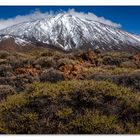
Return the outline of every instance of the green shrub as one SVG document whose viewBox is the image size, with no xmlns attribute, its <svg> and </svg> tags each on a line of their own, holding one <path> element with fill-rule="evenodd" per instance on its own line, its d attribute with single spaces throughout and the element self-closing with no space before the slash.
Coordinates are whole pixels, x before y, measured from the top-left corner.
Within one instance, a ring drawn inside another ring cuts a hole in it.
<svg viewBox="0 0 140 140">
<path fill-rule="evenodd" d="M 100 56 L 103 60 L 103 64 L 108 65 L 114 65 L 119 66 L 122 62 L 131 61 L 132 59 L 133 54 L 128 53 L 124 52 L 117 52 L 113 51 L 115 52 L 109 52 L 101 54 Z"/>
<path fill-rule="evenodd" d="M 137 66 L 134 62 L 130 61 L 124 61 L 126 62 L 122 62 L 120 65 L 120 67 L 127 68 L 131 68 L 136 69 L 137 67 Z"/>
<path fill-rule="evenodd" d="M 5 59 L 0 59 L 0 65 L 4 65 L 8 64 L 7 60 Z"/>
<path fill-rule="evenodd" d="M 41 82 L 48 82 L 46 81 L 52 82 L 56 82 L 64 80 L 64 78 L 63 73 L 62 73 L 59 71 L 51 68 L 51 69 L 46 70 L 41 74 L 40 78 Z"/>
<path fill-rule="evenodd" d="M 30 84 L 34 82 L 39 81 L 39 77 L 37 76 L 32 76 L 29 74 L 19 74 L 21 75 L 17 75 L 13 82 L 14 85 L 18 91 L 24 90 L 26 86 L 26 84 Z"/>
<path fill-rule="evenodd" d="M 140 91 L 139 64 L 139 60 L 132 60 L 134 55 L 120 52 L 105 52 L 101 53 L 97 51 L 96 54 L 96 59 L 98 62 L 98 66 L 91 65 L 90 61 L 81 62 L 79 56 L 79 52 L 73 53 L 65 53 L 43 49 L 39 50 L 36 50 L 25 53 L 11 53 L 3 59 L 1 59 L 0 66 L 0 133 L 13 134 L 21 133 L 32 134 L 82 134 L 80 133 L 89 134 L 140 134 L 139 124 L 140 108 L 140 95 L 138 91 Z M 59 66 L 67 64 L 79 64 L 83 68 L 79 74 L 82 80 L 65 80 L 64 75 L 58 70 L 56 70 Z M 26 73 L 17 73 L 17 68 L 21 68 Z M 136 63 L 136 67 L 132 66 Z M 130 88 L 124 88 L 123 86 L 128 87 Z"/>
<path fill-rule="evenodd" d="M 72 81 L 65 81 L 54 83 L 46 82 L 48 83 L 41 83 L 37 82 L 30 85 L 24 92 L 17 94 L 13 95 L 9 95 L 6 100 L 2 100 L 0 104 L 1 120 L 3 125 L 0 126 L 1 132 L 12 133 L 38 133 L 47 134 L 45 133 L 54 134 L 65 134 L 69 133 L 72 134 L 78 133 L 95 134 L 102 134 L 131 133 L 133 128 L 137 130 L 132 132 L 135 133 L 139 133 L 139 130 L 137 126 L 139 122 L 139 108 L 140 104 L 139 99 L 139 94 L 134 94 L 126 88 L 122 88 L 110 82 L 88 80 L 81 81 L 83 80 L 76 80 Z M 131 127 L 128 130 L 128 125 L 125 120 L 130 123 Z M 36 115 L 29 115 L 31 113 L 36 113 Z M 28 115 L 23 115 L 27 113 Z M 136 127 L 134 126 L 136 123 Z M 27 124 L 27 128 L 25 127 Z"/>
<path fill-rule="evenodd" d="M 54 55 L 54 51 L 48 50 L 46 51 L 41 52 L 40 56 L 46 57 L 50 57 Z"/>
<path fill-rule="evenodd" d="M 0 85 L 0 100 L 4 99 L 8 96 L 16 93 L 15 91 L 11 86 L 7 85 Z"/>
<path fill-rule="evenodd" d="M 42 69 L 43 68 L 48 68 L 55 67 L 55 65 L 56 65 L 54 60 L 53 57 L 42 57 L 38 58 L 35 62 L 34 60 L 34 65 L 40 65 Z"/>
<path fill-rule="evenodd" d="M 9 52 L 5 51 L 0 51 L 0 59 L 5 59 L 10 55 Z"/>
<path fill-rule="evenodd" d="M 139 72 L 136 72 L 131 69 L 115 68 L 116 69 L 112 70 L 112 74 L 106 73 L 107 72 L 102 73 L 104 72 L 100 73 L 94 73 L 96 72 L 92 73 L 94 74 L 90 73 L 87 75 L 85 75 L 85 78 L 90 80 L 93 79 L 91 80 L 104 81 L 109 81 L 114 83 L 120 86 L 127 87 L 128 87 L 132 90 L 131 91 L 135 92 L 140 91 L 140 76 Z"/>
<path fill-rule="evenodd" d="M 101 62 L 105 65 L 114 65 L 119 66 L 121 62 L 122 61 L 118 58 L 114 58 L 111 56 L 106 56 L 103 58 L 103 62 Z"/>
<path fill-rule="evenodd" d="M 68 119 L 69 115 L 71 115 L 73 112 L 71 108 L 65 107 L 66 108 L 61 108 L 63 109 L 59 110 L 55 113 L 57 117 L 61 119 L 65 118 Z"/>
<path fill-rule="evenodd" d="M 6 111 L 8 111 L 14 107 L 20 107 L 26 103 L 27 102 L 24 96 L 25 95 L 19 94 L 13 94 L 15 95 L 11 95 L 6 98 L 6 99 L 1 101 L 0 106 L 0 117 L 2 114 L 3 113 Z"/>
<path fill-rule="evenodd" d="M 115 117 L 111 116 L 108 116 L 110 117 L 97 113 L 99 112 L 86 111 L 85 110 L 84 115 L 78 117 L 72 121 L 71 125 L 73 125 L 74 129 L 78 130 L 76 132 L 76 133 L 85 134 L 119 134 L 123 132 L 122 126 L 119 126 L 118 122 L 117 124 L 117 119 Z"/>
<path fill-rule="evenodd" d="M 134 124 L 129 122 L 125 122 L 125 126 L 124 130 L 125 128 L 125 133 L 128 134 L 140 134 L 140 126 L 139 128 L 140 124 L 140 123 Z"/>
<path fill-rule="evenodd" d="M 28 66 L 30 63 L 30 62 L 29 58 L 20 58 L 18 55 L 17 57 L 13 56 L 9 58 L 9 63 L 12 67 L 14 69 Z"/>
<path fill-rule="evenodd" d="M 67 64 L 69 65 L 70 64 L 74 64 L 78 63 L 78 61 L 67 58 L 62 58 L 57 61 L 57 65 L 59 66 Z"/>
<path fill-rule="evenodd" d="M 9 133 L 22 134 L 35 134 L 37 133 L 37 129 L 38 125 L 36 125 L 36 128 L 34 124 L 37 124 L 38 118 L 38 114 L 30 112 L 25 113 L 19 114 L 18 113 L 17 117 L 15 113 L 16 118 L 11 121 L 9 121 L 8 125 L 9 125 L 8 127 L 12 130 L 14 131 L 9 131 Z"/>
<path fill-rule="evenodd" d="M 12 67 L 9 65 L 0 65 L 0 76 L 3 77 L 12 76 Z"/>
<path fill-rule="evenodd" d="M 137 69 L 140 69 L 140 61 L 135 61 L 135 66 L 136 64 Z"/>
</svg>

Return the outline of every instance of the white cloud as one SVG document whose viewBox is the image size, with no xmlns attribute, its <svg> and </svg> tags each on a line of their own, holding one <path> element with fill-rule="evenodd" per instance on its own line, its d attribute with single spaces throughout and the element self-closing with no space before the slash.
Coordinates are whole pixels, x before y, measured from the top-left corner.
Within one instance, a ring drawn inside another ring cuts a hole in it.
<svg viewBox="0 0 140 140">
<path fill-rule="evenodd" d="M 54 14 L 52 11 L 44 13 L 42 13 L 39 11 L 35 11 L 27 15 L 19 15 L 15 17 L 7 19 L 0 19 L 0 29 L 3 29 L 10 26 L 17 24 L 22 22 L 31 21 L 42 18 L 46 18 Z"/>
<path fill-rule="evenodd" d="M 115 27 L 120 28 L 121 26 L 121 24 L 115 23 L 110 20 L 106 19 L 103 17 L 99 17 L 97 16 L 93 13 L 88 12 L 88 13 L 81 12 L 77 12 L 73 9 L 69 9 L 68 12 L 69 14 L 83 18 L 96 21 L 109 25 Z"/>
<path fill-rule="evenodd" d="M 43 13 L 38 10 L 35 11 L 27 15 L 19 15 L 15 17 L 7 19 L 0 19 L 0 29 L 3 29 L 10 26 L 17 24 L 22 22 L 31 21 L 42 18 L 47 18 L 57 13 L 57 12 L 55 13 L 52 11 L 44 13 Z M 66 12 L 72 15 L 77 16 L 79 17 L 88 19 L 98 21 L 102 23 L 116 27 L 121 27 L 121 25 L 117 23 L 115 23 L 110 20 L 106 19 L 103 17 L 99 17 L 97 16 L 93 13 L 91 13 L 77 12 L 73 9 L 70 9 Z"/>
</svg>

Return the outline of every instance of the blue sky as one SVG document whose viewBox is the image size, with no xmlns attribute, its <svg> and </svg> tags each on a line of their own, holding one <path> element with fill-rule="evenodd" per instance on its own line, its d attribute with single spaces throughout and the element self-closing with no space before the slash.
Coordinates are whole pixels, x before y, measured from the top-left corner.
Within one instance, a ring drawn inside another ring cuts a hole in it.
<svg viewBox="0 0 140 140">
<path fill-rule="evenodd" d="M 75 9 L 75 11 L 80 12 L 89 13 L 87 12 L 93 13 L 97 16 L 99 17 L 103 17 L 106 19 L 111 20 L 111 21 L 122 25 L 121 29 L 125 30 L 132 33 L 139 34 L 140 34 L 140 6 L 8 6 L 0 6 L 0 20 L 5 19 L 13 18 L 16 16 L 21 15 L 27 15 L 37 10 L 44 13 L 45 12 L 52 11 L 56 12 L 57 11 L 61 11 L 65 10 L 66 11 L 69 9 Z"/>
</svg>

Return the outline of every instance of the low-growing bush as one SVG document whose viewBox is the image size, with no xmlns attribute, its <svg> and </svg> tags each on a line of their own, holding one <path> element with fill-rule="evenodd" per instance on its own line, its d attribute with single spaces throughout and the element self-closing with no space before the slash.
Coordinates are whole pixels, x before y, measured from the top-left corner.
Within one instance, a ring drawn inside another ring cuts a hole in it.
<svg viewBox="0 0 140 140">
<path fill-rule="evenodd" d="M 74 64 L 78 63 L 78 61 L 67 58 L 61 58 L 63 59 L 59 59 L 57 62 L 57 66 L 59 66 L 67 64 L 69 65 L 70 64 Z"/>
<path fill-rule="evenodd" d="M 101 54 L 101 56 L 100 56 L 103 60 L 103 64 L 108 65 L 114 65 L 119 66 L 122 62 L 131 61 L 132 61 L 133 54 L 128 53 L 124 52 L 110 52 L 106 53 Z"/>
<path fill-rule="evenodd" d="M 140 76 L 139 72 L 135 72 L 137 73 L 133 73 L 127 74 L 128 73 L 117 75 L 113 75 L 105 74 L 101 73 L 103 74 L 95 74 L 91 75 L 86 79 L 91 79 L 99 81 L 110 81 L 118 85 L 131 88 L 131 89 L 133 92 L 140 91 Z"/>
<path fill-rule="evenodd" d="M 120 67 L 127 68 L 132 68 L 136 69 L 137 68 L 137 64 L 136 66 L 135 62 L 131 61 L 124 61 L 126 62 L 122 62 L 120 65 Z"/>
<path fill-rule="evenodd" d="M 139 73 L 140 63 L 139 55 L 135 55 L 121 52 L 95 52 L 91 51 L 85 52 L 78 52 L 64 53 L 56 51 L 52 51 L 44 48 L 45 49 L 38 49 L 24 53 L 10 53 L 9 55 L 0 57 L 0 133 L 13 134 L 92 134 L 140 134 L 139 122 L 140 122 L 140 77 Z"/>
<path fill-rule="evenodd" d="M 30 60 L 27 58 L 22 58 L 14 57 L 15 56 L 9 58 L 9 63 L 12 67 L 14 69 L 28 66 L 29 64 L 30 66 Z"/>
<path fill-rule="evenodd" d="M 12 67 L 9 65 L 0 65 L 0 76 L 3 77 L 12 76 Z"/>
<path fill-rule="evenodd" d="M 18 91 L 24 90 L 27 84 L 30 84 L 36 81 L 39 81 L 39 77 L 38 76 L 34 76 L 34 77 L 28 74 L 20 74 L 22 75 L 17 75 L 15 79 L 14 80 L 14 85 Z"/>
<path fill-rule="evenodd" d="M 139 95 L 131 92 L 126 88 L 122 88 L 112 83 L 103 81 L 92 81 L 94 80 L 84 81 L 80 80 L 80 81 L 74 80 L 76 81 L 64 81 L 56 83 L 52 83 L 48 82 L 44 83 L 34 83 L 29 86 L 25 92 L 9 96 L 6 101 L 2 100 L 0 104 L 1 110 L 2 123 L 0 127 L 2 130 L 2 132 L 9 133 L 20 133 L 57 134 L 57 133 L 62 134 L 110 134 L 139 133 L 138 125 L 139 123 L 139 108 L 140 104 L 139 99 Z M 130 129 L 128 129 L 128 124 L 129 126 Z"/>
<path fill-rule="evenodd" d="M 118 58 L 114 58 L 111 56 L 106 56 L 103 58 L 103 62 L 101 62 L 105 65 L 114 65 L 119 66 L 121 62 L 122 61 Z"/>
<path fill-rule="evenodd" d="M 103 115 L 98 112 L 94 112 L 86 110 L 84 113 L 84 115 L 78 117 L 72 121 L 71 125 L 73 125 L 74 129 L 78 130 L 74 133 L 80 134 L 78 133 L 83 134 L 107 134 L 111 133 L 112 134 L 116 134 L 123 133 L 122 125 L 121 127 L 117 122 L 117 118 L 116 118 L 113 116 L 107 116 Z"/>
<path fill-rule="evenodd" d="M 46 70 L 41 74 L 40 78 L 41 82 L 45 82 L 49 81 L 50 82 L 56 82 L 64 80 L 64 78 L 63 73 L 62 73 L 59 71 L 52 68 L 47 70 Z"/>
<path fill-rule="evenodd" d="M 14 89 L 12 89 L 14 88 L 8 85 L 0 85 L 0 100 L 5 99 L 7 96 L 12 95 L 16 93 Z"/>
<path fill-rule="evenodd" d="M 37 125 L 36 126 L 33 124 L 37 124 L 38 119 L 38 114 L 37 114 L 33 112 L 34 113 L 30 112 L 26 112 L 28 113 L 16 114 L 14 115 L 14 119 L 11 121 L 9 121 L 9 124 L 8 124 L 11 130 L 12 130 L 14 131 L 9 131 L 9 133 L 18 134 L 28 134 L 26 133 L 31 134 L 36 134 L 37 132 L 37 127 L 40 127 Z"/>
<path fill-rule="evenodd" d="M 10 55 L 9 52 L 5 51 L 0 51 L 0 59 L 5 59 Z"/>
<path fill-rule="evenodd" d="M 38 59 L 34 61 L 34 65 L 40 65 L 42 69 L 43 68 L 48 68 L 55 67 L 56 64 L 53 58 L 54 57 L 42 57 L 38 58 Z"/>
<path fill-rule="evenodd" d="M 4 65 L 8 64 L 7 59 L 0 59 L 0 65 Z"/>
<path fill-rule="evenodd" d="M 46 57 L 50 57 L 54 55 L 54 51 L 48 50 L 46 51 L 41 52 L 40 56 Z"/>
</svg>

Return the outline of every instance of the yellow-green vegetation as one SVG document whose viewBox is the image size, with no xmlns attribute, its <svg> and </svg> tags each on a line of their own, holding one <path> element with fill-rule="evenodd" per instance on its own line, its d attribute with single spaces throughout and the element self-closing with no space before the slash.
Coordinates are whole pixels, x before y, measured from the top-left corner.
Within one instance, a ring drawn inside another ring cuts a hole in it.
<svg viewBox="0 0 140 140">
<path fill-rule="evenodd" d="M 20 107 L 24 104 L 26 103 L 26 99 L 25 99 L 24 95 L 20 94 L 15 94 L 10 96 L 9 96 L 5 99 L 0 102 L 0 113 L 4 111 L 7 111 L 14 107 Z"/>
<path fill-rule="evenodd" d="M 113 75 L 128 74 L 132 74 L 138 72 L 140 72 L 140 69 L 128 68 L 113 67 L 96 67 L 94 68 L 84 68 L 83 71 L 83 75 L 88 77 L 89 76 L 95 74 Z"/>
<path fill-rule="evenodd" d="M 0 85 L 0 100 L 7 98 L 7 96 L 12 95 L 16 93 L 13 87 L 12 87 L 8 85 Z"/>
<path fill-rule="evenodd" d="M 36 112 L 30 113 L 32 112 L 26 112 L 28 113 L 23 113 L 16 116 L 16 119 L 9 121 L 9 124 L 8 124 L 10 128 L 9 133 L 16 133 L 14 134 L 19 133 L 29 133 L 27 134 L 37 133 L 37 130 L 35 124 L 37 123 L 38 119 L 38 114 L 34 113 Z"/>
<path fill-rule="evenodd" d="M 56 114 L 56 116 L 60 118 L 61 119 L 70 117 L 68 116 L 73 113 L 72 109 L 67 107 L 66 108 L 62 108 L 62 109 L 57 111 Z"/>
<path fill-rule="evenodd" d="M 103 53 L 90 51 L 86 52 L 80 51 L 76 53 L 67 53 L 49 50 L 44 48 L 44 49 L 33 50 L 25 53 L 17 52 L 10 53 L 5 51 L 0 51 L 0 133 L 5 134 L 140 134 L 140 66 L 140 54 L 132 54 L 121 52 L 109 52 Z"/>
<path fill-rule="evenodd" d="M 123 133 L 123 129 L 121 125 L 118 123 L 117 122 L 117 118 L 114 116 L 108 116 L 102 115 L 98 112 L 95 112 L 87 110 L 84 113 L 84 115 L 78 117 L 74 120 L 73 120 L 71 124 L 75 127 L 76 127 L 77 130 L 83 133 L 90 134 L 95 134 L 93 133 L 100 134 L 107 134 L 112 133 L 110 134 L 117 133 Z"/>
<path fill-rule="evenodd" d="M 120 87 L 112 83 L 103 81 L 83 80 L 75 80 L 73 81 L 64 81 L 56 83 L 41 83 L 37 82 L 27 86 L 27 90 L 21 93 L 9 96 L 6 100 L 2 100 L 0 105 L 2 122 L 0 126 L 1 126 L 1 133 L 72 133 L 100 134 L 131 133 L 140 133 L 138 125 L 139 121 L 138 115 L 139 115 L 140 100 L 139 95 L 131 93 L 129 89 Z M 130 125 L 130 127 L 127 126 Z"/>
</svg>

